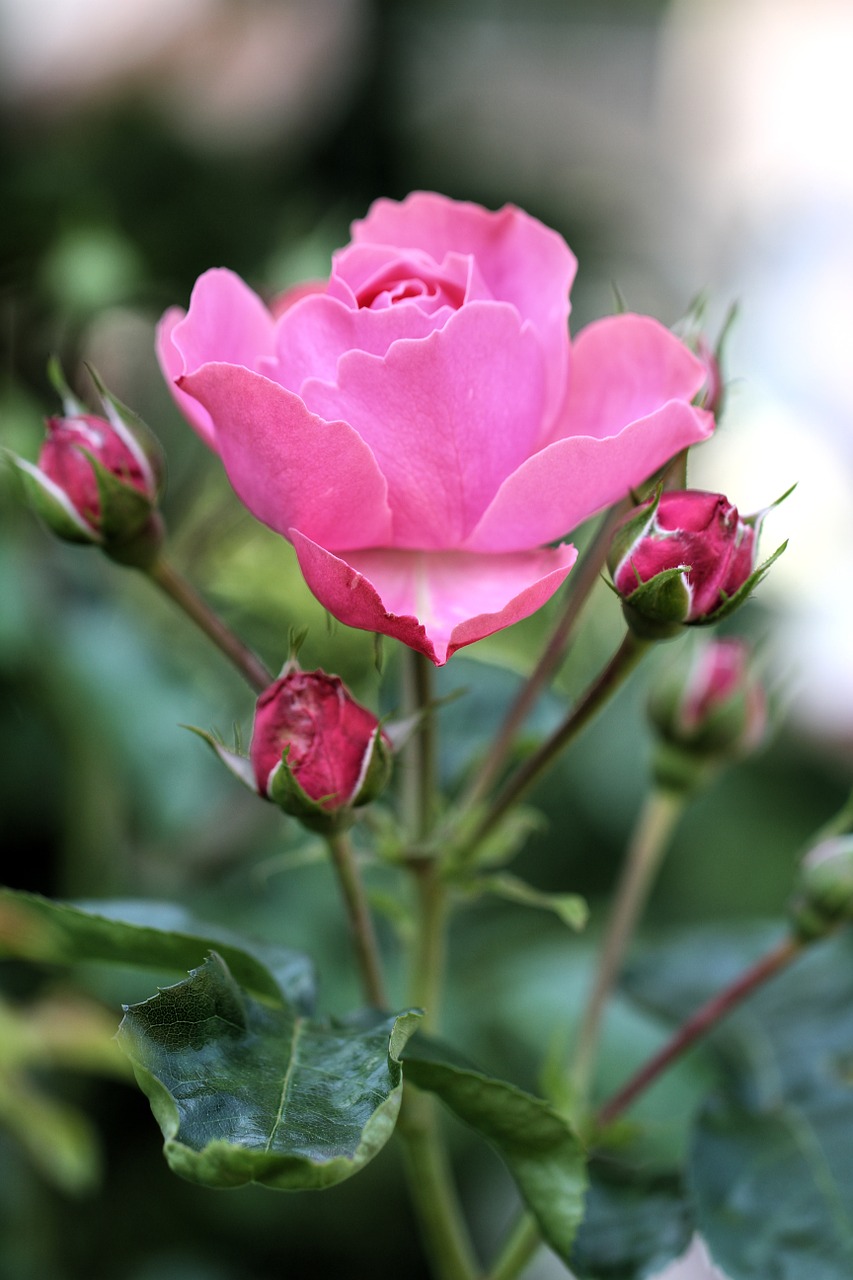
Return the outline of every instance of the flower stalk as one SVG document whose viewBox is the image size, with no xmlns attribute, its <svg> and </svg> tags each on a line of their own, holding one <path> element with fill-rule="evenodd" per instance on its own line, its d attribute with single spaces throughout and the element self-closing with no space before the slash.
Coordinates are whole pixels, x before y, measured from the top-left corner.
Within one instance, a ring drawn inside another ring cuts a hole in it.
<svg viewBox="0 0 853 1280">
<path fill-rule="evenodd" d="M 260 659 L 233 633 L 187 580 L 183 578 L 173 566 L 160 556 L 146 571 L 151 580 L 182 609 L 185 613 L 229 660 L 256 692 L 263 692 L 273 680 L 273 676 Z"/>
<path fill-rule="evenodd" d="M 579 616 L 603 568 L 614 529 L 621 517 L 624 504 L 618 504 L 610 509 L 602 519 L 591 542 L 568 581 L 564 609 L 538 662 L 516 697 L 463 802 L 463 809 L 485 800 L 498 777 L 510 751 L 518 731 L 527 718 L 540 694 L 550 683 L 564 659 Z"/>
<path fill-rule="evenodd" d="M 480 844 L 492 831 L 507 811 L 516 804 L 563 750 L 593 718 L 632 671 L 648 648 L 650 642 L 643 640 L 628 632 L 609 662 L 583 693 L 563 722 L 545 742 L 509 777 L 460 851 L 459 860 L 463 863 L 472 860 Z"/>
<path fill-rule="evenodd" d="M 349 832 L 344 831 L 328 835 L 326 841 L 335 869 L 350 928 L 365 997 L 372 1006 L 385 1010 L 388 1005 L 379 947 L 362 880 L 359 873 Z"/>
</svg>

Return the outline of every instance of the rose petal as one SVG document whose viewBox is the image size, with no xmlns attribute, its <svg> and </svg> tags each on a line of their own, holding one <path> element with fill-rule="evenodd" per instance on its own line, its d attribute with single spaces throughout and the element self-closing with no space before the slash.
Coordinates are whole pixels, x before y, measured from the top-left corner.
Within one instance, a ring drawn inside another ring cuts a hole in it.
<svg viewBox="0 0 853 1280">
<path fill-rule="evenodd" d="M 258 296 L 234 273 L 224 268 L 210 269 L 199 278 L 193 289 L 188 313 L 173 308 L 164 316 L 158 332 L 157 347 L 162 368 L 179 408 L 206 443 L 215 448 L 216 426 L 199 406 L 192 404 L 176 385 L 182 375 L 193 372 L 203 364 L 216 361 L 236 364 L 257 371 L 275 352 L 275 327 L 271 315 Z"/>
<path fill-rule="evenodd" d="M 384 359 L 352 351 L 339 360 L 338 386 L 307 380 L 302 391 L 308 407 L 326 419 L 348 421 L 369 445 L 388 484 L 388 499 L 394 518 L 393 545 L 431 550 L 459 547 L 490 502 L 504 477 L 517 468 L 535 444 L 541 419 L 543 390 L 542 354 L 535 334 L 521 323 L 514 309 L 504 303 L 474 302 L 452 315 L 445 326 L 421 341 L 400 341 L 392 345 Z"/>
<path fill-rule="evenodd" d="M 172 339 L 172 334 L 177 325 L 184 319 L 186 314 L 182 308 L 172 307 L 164 314 L 156 328 L 156 350 L 159 363 L 169 389 L 180 412 L 206 444 L 215 451 L 217 447 L 215 427 L 206 409 L 178 386 L 177 381 L 184 373 L 184 359 Z"/>
<path fill-rule="evenodd" d="M 284 535 L 295 523 L 312 537 L 342 549 L 387 543 L 392 532 L 386 485 L 369 448 L 345 422 L 326 422 L 310 413 L 298 397 L 260 375 L 228 364 L 209 364 L 181 380 L 181 386 L 203 404 L 217 424 L 217 444 L 225 469 L 236 493 L 257 518 Z"/>
<path fill-rule="evenodd" d="M 554 439 L 576 436 L 606 437 L 617 435 L 628 423 L 649 416 L 668 400 L 690 401 L 705 382 L 705 366 L 676 336 L 651 317 L 625 313 L 605 318 L 584 327 L 573 343 L 571 386 L 561 415 L 555 426 Z"/>
<path fill-rule="evenodd" d="M 561 236 L 511 204 L 494 213 L 472 203 L 458 202 L 430 192 L 415 192 L 400 203 L 383 198 L 374 202 L 365 218 L 352 224 L 352 240 L 358 244 L 382 244 L 424 249 L 439 263 L 448 252 L 472 255 L 493 298 L 514 303 L 522 317 L 530 320 L 538 331 L 545 354 L 547 384 L 544 416 L 547 427 L 564 398 L 569 356 L 567 322 L 570 308 L 568 297 L 578 263 Z"/>
<path fill-rule="evenodd" d="M 289 531 L 307 584 L 319 601 L 344 624 L 393 636 L 441 665 L 457 650 L 526 617 L 543 605 L 560 586 L 578 555 L 571 545 L 506 556 L 484 556 L 453 552 L 412 552 L 373 550 L 348 553 L 346 560 L 332 554 L 293 528 Z"/>
<path fill-rule="evenodd" d="M 334 298 L 315 294 L 298 302 L 281 317 L 278 330 L 276 367 L 268 376 L 299 395 L 308 377 L 325 382 L 335 382 L 339 358 L 349 351 L 359 351 L 383 357 L 393 341 L 400 339 L 420 339 L 444 325 L 454 312 L 445 306 L 430 315 L 418 308 L 401 306 L 376 310 L 367 308 L 353 309 Z"/>
<path fill-rule="evenodd" d="M 618 434 L 601 440 L 585 436 L 559 440 L 533 456 L 504 481 L 496 496 L 465 543 L 465 549 L 481 552 L 515 552 L 563 537 L 590 516 L 621 499 L 682 449 L 706 438 L 714 428 L 712 415 L 679 401 L 670 401 L 651 415 L 629 424 Z"/>
</svg>

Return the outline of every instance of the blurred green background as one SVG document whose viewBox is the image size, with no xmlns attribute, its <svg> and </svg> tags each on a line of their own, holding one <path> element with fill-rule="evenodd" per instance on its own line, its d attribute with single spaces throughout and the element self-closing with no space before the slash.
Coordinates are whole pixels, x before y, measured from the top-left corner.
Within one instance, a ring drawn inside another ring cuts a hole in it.
<svg viewBox="0 0 853 1280">
<path fill-rule="evenodd" d="M 229 265 L 265 294 L 327 272 L 329 256 L 373 198 L 426 187 L 495 207 L 512 200 L 562 232 L 580 259 L 573 326 L 611 309 L 613 279 L 632 306 L 674 324 L 701 286 L 717 287 L 714 258 L 692 260 L 672 231 L 673 206 L 690 207 L 659 104 L 686 13 L 703 20 L 708 6 L 635 0 L 417 3 L 358 0 L 187 0 L 182 4 L 29 3 L 7 0 L 0 8 L 4 69 L 0 124 L 0 433 L 3 445 L 33 459 L 54 400 L 43 371 L 53 351 L 85 394 L 84 359 L 156 429 L 169 459 L 165 508 L 175 561 L 274 668 L 286 658 L 288 629 L 308 624 L 302 664 L 336 670 L 373 706 L 395 707 L 397 660 L 389 641 L 380 680 L 371 638 L 330 624 L 301 582 L 289 547 L 242 511 L 214 459 L 178 417 L 155 366 L 152 327 L 167 305 L 186 304 L 195 276 L 211 265 Z M 0 471 L 0 844 L 5 884 L 56 896 L 176 898 L 204 918 L 304 948 L 321 960 L 323 1009 L 342 1013 L 359 998 L 326 864 L 307 856 L 297 828 L 240 790 L 182 724 L 248 732 L 253 705 L 241 681 L 146 582 L 90 552 L 54 543 L 26 509 L 13 475 Z M 6 963 L 1 980 L 12 1011 L 77 1028 L 79 1072 L 48 1053 L 26 1081 L 0 1064 L 0 1279 L 12 1280 L 262 1280 L 286 1276 L 373 1276 L 387 1266 L 414 1280 L 424 1274 L 393 1151 L 336 1191 L 293 1198 L 258 1190 L 209 1194 L 168 1173 L 147 1104 L 103 1045 L 120 1005 L 153 992 L 151 976 L 91 966 L 73 974 Z M 763 754 L 717 781 L 683 820 L 649 912 L 648 932 L 683 923 L 781 914 L 801 842 L 840 804 L 850 784 L 849 734 L 804 713 L 785 719 L 797 663 L 773 647 L 788 625 L 783 595 L 770 591 L 736 619 L 765 648 L 782 724 Z M 463 912 L 454 935 L 451 1032 L 488 1067 L 533 1088 L 552 1021 L 570 1010 L 589 947 L 548 917 L 492 904 Z M 595 928 L 648 777 L 644 673 L 636 677 L 533 798 L 546 817 L 516 867 L 539 888 L 588 894 Z M 553 603 L 533 619 L 458 655 L 439 676 L 440 692 L 468 691 L 440 713 L 448 782 L 475 759 L 560 605 Z M 617 642 L 621 623 L 612 596 L 599 588 L 574 654 L 529 732 L 541 732 Z M 474 1217 L 482 1233 L 512 1213 L 511 1191 L 493 1158 L 453 1131 Z M 401 950 L 384 928 L 397 996 L 402 999 Z M 714 298 L 710 317 L 721 316 L 730 298 Z M 523 958 L 507 966 L 510 937 Z M 14 1118 L 30 1108 L 30 1130 Z"/>
</svg>

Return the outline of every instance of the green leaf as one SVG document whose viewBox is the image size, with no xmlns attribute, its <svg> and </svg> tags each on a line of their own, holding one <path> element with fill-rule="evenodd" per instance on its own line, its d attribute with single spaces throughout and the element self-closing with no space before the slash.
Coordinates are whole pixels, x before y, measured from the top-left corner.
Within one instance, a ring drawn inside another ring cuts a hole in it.
<svg viewBox="0 0 853 1280">
<path fill-rule="evenodd" d="M 581 1143 L 567 1121 L 543 1100 L 526 1093 L 511 1084 L 449 1062 L 438 1060 L 428 1045 L 422 1047 L 418 1039 L 405 1055 L 404 1067 L 407 1079 L 421 1088 L 435 1093 L 459 1118 L 479 1132 L 501 1155 L 517 1184 L 523 1200 L 536 1219 L 542 1237 L 564 1262 L 568 1261 L 571 1247 L 582 1217 L 586 1185 L 585 1156 Z"/>
<path fill-rule="evenodd" d="M 697 1214 L 697 1223 L 714 1257 L 733 1280 L 764 1280 L 768 1277 L 848 1280 L 853 1271 L 853 1092 L 848 1066 L 853 1059 L 853 939 L 849 931 L 829 941 L 817 944 L 722 1023 L 709 1042 L 721 1066 L 722 1087 L 704 1107 L 695 1124 L 687 1173 Z M 747 929 L 697 929 L 642 959 L 628 978 L 631 991 L 672 1019 L 680 1019 L 733 980 L 778 940 L 780 929 L 754 925 Z"/>
<path fill-rule="evenodd" d="M 683 1192 L 675 1181 L 665 1180 L 650 1183 L 639 1179 L 617 1180 L 612 1169 L 594 1161 L 590 1167 L 590 1184 L 584 1217 L 571 1256 L 571 1267 L 578 1280 L 642 1280 L 655 1274 L 686 1249 L 693 1231 L 692 1218 Z"/>
<path fill-rule="evenodd" d="M 393 1132 L 402 1094 L 400 1055 L 420 1016 L 414 1013 L 391 1016 L 369 1027 L 329 1025 L 307 1019 L 291 1004 L 272 1008 L 253 999 L 235 981 L 222 959 L 214 954 L 186 980 L 127 1010 L 118 1034 L 119 1043 L 130 1058 L 140 1086 L 148 1096 L 165 1139 L 164 1152 L 172 1171 L 191 1181 L 213 1187 L 236 1187 L 253 1181 L 282 1190 L 321 1189 L 347 1179 L 377 1154 Z"/>
<path fill-rule="evenodd" d="M 75 904 L 57 903 L 36 895 L 0 888 L 0 954 L 56 964 L 95 960 L 183 972 L 193 967 L 210 949 L 218 950 L 240 983 L 261 996 L 287 999 L 307 1013 L 313 1007 L 316 981 L 311 963 L 305 955 L 282 946 L 245 939 L 221 927 L 199 923 L 187 912 L 173 904 L 138 901 L 105 901 Z"/>
<path fill-rule="evenodd" d="M 715 1260 L 735 1280 L 765 1280 L 773 1276 L 822 1280 L 848 1280 L 853 1272 L 853 1095 L 829 1089 L 822 1098 L 804 1099 L 801 1106 L 789 1102 L 760 1115 L 725 1097 L 712 1100 L 703 1113 L 697 1127 L 691 1165 L 691 1184 L 697 1208 L 697 1221 Z"/>
<path fill-rule="evenodd" d="M 581 895 L 561 893 L 557 894 L 537 890 L 520 878 L 508 873 L 480 877 L 461 884 L 461 889 L 472 894 L 490 893 L 503 899 L 521 905 L 553 912 L 561 921 L 574 931 L 579 931 L 585 927 L 588 917 L 588 905 Z"/>
</svg>

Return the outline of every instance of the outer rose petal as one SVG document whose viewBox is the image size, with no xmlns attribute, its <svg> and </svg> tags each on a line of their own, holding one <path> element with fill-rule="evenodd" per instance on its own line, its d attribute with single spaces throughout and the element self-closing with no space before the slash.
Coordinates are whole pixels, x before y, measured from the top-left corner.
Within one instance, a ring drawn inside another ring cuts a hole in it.
<svg viewBox="0 0 853 1280">
<path fill-rule="evenodd" d="M 216 427 L 204 409 L 190 400 L 176 385 L 182 375 L 193 372 L 204 364 L 215 361 L 239 365 L 257 371 L 274 353 L 275 329 L 272 317 L 258 296 L 234 273 L 224 268 L 208 270 L 197 280 L 192 292 L 189 311 L 185 314 L 175 307 L 166 313 L 158 328 L 157 349 L 162 368 L 179 408 L 207 444 L 216 449 Z"/>
<path fill-rule="evenodd" d="M 217 446 L 228 477 L 241 500 L 257 518 L 284 535 L 296 523 L 311 536 L 341 548 L 388 543 L 392 527 L 386 485 L 369 448 L 346 422 L 326 422 L 310 413 L 298 397 L 258 374 L 227 364 L 209 364 L 181 380 L 181 386 L 202 403 L 217 424 Z"/>
<path fill-rule="evenodd" d="M 337 386 L 308 380 L 302 389 L 307 406 L 328 420 L 347 420 L 371 448 L 386 479 L 395 528 L 392 545 L 427 550 L 458 549 L 495 494 L 504 477 L 516 469 L 535 445 L 542 414 L 543 380 L 541 350 L 535 333 L 521 322 L 514 308 L 504 303 L 474 302 L 452 315 L 445 326 L 418 342 L 400 341 L 392 345 L 384 360 L 353 351 L 340 359 Z"/>
<path fill-rule="evenodd" d="M 453 552 L 416 552 L 373 550 L 348 553 L 346 562 L 294 529 L 289 530 L 305 580 L 317 599 L 343 624 L 392 636 L 426 655 L 439 667 L 458 649 L 525 618 L 542 606 L 559 587 L 576 560 L 576 549 L 569 545 L 506 556 L 484 556 Z"/>
<path fill-rule="evenodd" d="M 629 424 L 619 434 L 603 439 L 581 436 L 557 441 L 527 460 L 503 485 L 465 544 L 465 549 L 480 552 L 511 552 L 546 543 L 566 535 L 585 519 L 622 498 L 683 448 L 709 437 L 714 425 L 712 415 L 679 401 L 671 401 L 649 416 Z"/>
<path fill-rule="evenodd" d="M 651 317 L 625 313 L 605 318 L 586 326 L 574 340 L 571 383 L 566 401 L 555 429 L 554 439 L 576 436 L 608 437 L 616 435 L 628 423 L 648 416 L 669 400 L 690 401 L 703 386 L 706 376 L 705 366 L 676 336 Z"/>
<path fill-rule="evenodd" d="M 157 326 L 156 333 L 156 351 L 161 369 L 173 398 L 183 416 L 211 449 L 217 449 L 215 428 L 206 409 L 178 386 L 177 381 L 184 373 L 184 359 L 172 340 L 172 331 L 187 315 L 182 308 L 172 307 L 164 314 Z"/>
<path fill-rule="evenodd" d="M 547 375 L 546 424 L 555 415 L 564 395 L 569 356 L 567 322 L 570 309 L 568 296 L 578 264 L 561 235 L 511 204 L 494 213 L 472 203 L 454 201 L 435 193 L 415 192 L 399 203 L 384 198 L 374 202 L 365 218 L 352 223 L 353 243 L 395 245 L 405 249 L 423 248 L 439 263 L 448 251 L 473 255 L 484 280 L 495 299 L 511 301 L 524 319 L 530 319 L 539 333 L 545 355 Z"/>
</svg>

